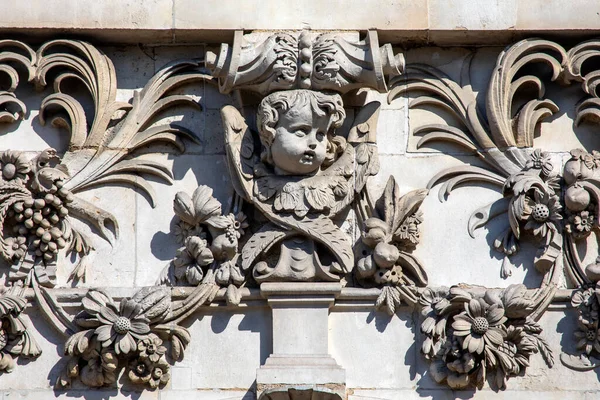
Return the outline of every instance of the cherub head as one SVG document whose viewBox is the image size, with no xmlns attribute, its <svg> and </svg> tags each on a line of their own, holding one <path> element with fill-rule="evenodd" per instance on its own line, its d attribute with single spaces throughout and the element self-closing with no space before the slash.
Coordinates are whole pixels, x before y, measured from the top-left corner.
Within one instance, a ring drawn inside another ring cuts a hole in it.
<svg viewBox="0 0 600 400">
<path fill-rule="evenodd" d="M 292 90 L 273 93 L 263 99 L 259 106 L 257 120 L 263 150 L 261 156 L 263 161 L 274 166 L 276 174 L 305 175 L 316 173 L 322 166 L 326 166 L 334 161 L 340 145 L 344 143 L 344 138 L 336 137 L 334 131 L 341 126 L 345 118 L 345 113 L 341 96 L 337 94 L 325 94 L 308 90 Z"/>
</svg>

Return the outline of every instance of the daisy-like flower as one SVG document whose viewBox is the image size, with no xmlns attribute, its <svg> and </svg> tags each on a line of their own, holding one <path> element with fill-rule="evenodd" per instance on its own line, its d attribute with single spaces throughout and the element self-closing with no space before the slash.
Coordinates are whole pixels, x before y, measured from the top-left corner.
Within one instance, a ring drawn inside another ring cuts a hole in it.
<svg viewBox="0 0 600 400">
<path fill-rule="evenodd" d="M 534 192 L 534 200 L 527 196 L 525 197 L 525 205 L 521 219 L 527 219 L 524 229 L 530 231 L 536 236 L 542 238 L 546 236 L 550 230 L 556 230 L 560 220 L 562 220 L 562 216 L 560 213 L 562 207 L 558 196 L 549 194 L 536 189 Z"/>
<path fill-rule="evenodd" d="M 550 154 L 543 152 L 539 149 L 535 149 L 533 153 L 531 154 L 530 159 L 526 164 L 526 168 L 532 168 L 541 170 L 544 176 L 548 176 L 551 174 L 554 167 L 551 161 Z"/>
<path fill-rule="evenodd" d="M 4 151 L 0 153 L 0 167 L 1 171 L 0 180 L 8 182 L 9 181 L 17 180 L 25 182 L 28 178 L 28 174 L 30 171 L 30 163 L 25 154 L 15 151 Z"/>
<path fill-rule="evenodd" d="M 79 325 L 87 328 L 96 327 L 94 333 L 104 349 L 114 345 L 114 350 L 117 355 L 124 354 L 137 350 L 137 340 L 142 340 L 148 337 L 148 333 L 150 332 L 149 321 L 141 312 L 142 308 L 135 300 L 129 299 L 123 299 L 118 308 L 114 303 L 111 298 L 99 290 L 94 290 L 89 292 L 82 301 L 84 308 L 84 313 L 83 318 L 77 318 L 76 321 Z"/>
<path fill-rule="evenodd" d="M 245 231 L 249 226 L 249 224 L 247 220 L 247 216 L 242 212 L 238 212 L 240 213 L 237 213 L 233 222 L 233 228 L 236 230 L 238 239 L 244 235 Z"/>
<path fill-rule="evenodd" d="M 191 236 L 197 236 L 205 240 L 206 235 L 201 226 L 193 226 L 182 220 L 175 224 L 174 231 L 175 238 L 178 244 L 184 245 L 187 238 Z"/>
<path fill-rule="evenodd" d="M 27 251 L 26 237 L 22 236 L 16 237 L 10 237 L 6 239 L 6 245 L 7 251 L 9 256 L 13 257 L 17 260 L 23 257 Z"/>
<path fill-rule="evenodd" d="M 162 346 L 163 342 L 159 337 L 151 333 L 146 339 L 141 340 L 138 344 L 139 357 L 142 359 L 149 359 L 152 363 L 156 363 L 160 358 L 166 351 L 166 347 Z"/>
<path fill-rule="evenodd" d="M 467 304 L 465 304 L 465 311 L 455 316 L 452 325 L 454 331 L 454 335 L 458 337 L 463 337 L 463 349 L 473 353 L 482 354 L 484 349 L 485 345 L 497 347 L 502 344 L 506 335 L 503 326 L 507 319 L 504 315 L 504 310 L 495 303 L 490 306 L 481 299 L 473 299 Z"/>
<path fill-rule="evenodd" d="M 594 220 L 594 216 L 589 213 L 589 211 L 583 211 L 573 217 L 573 221 L 576 229 L 580 232 L 590 232 L 593 227 Z"/>
<path fill-rule="evenodd" d="M 589 356 L 593 350 L 600 354 L 600 332 L 598 328 L 597 322 L 593 323 L 589 325 L 582 322 L 583 321 L 578 321 L 578 330 L 575 331 L 574 334 L 577 340 L 577 344 L 576 345 L 577 349 L 582 350 Z"/>
</svg>

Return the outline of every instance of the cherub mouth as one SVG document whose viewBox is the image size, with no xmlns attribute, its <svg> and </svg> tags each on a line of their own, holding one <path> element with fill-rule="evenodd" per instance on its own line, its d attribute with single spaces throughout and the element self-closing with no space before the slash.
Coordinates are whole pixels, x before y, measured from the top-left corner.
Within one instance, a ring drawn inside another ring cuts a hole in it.
<svg viewBox="0 0 600 400">
<path fill-rule="evenodd" d="M 307 162 L 312 162 L 314 159 L 316 155 L 315 151 L 309 150 L 303 153 L 302 161 Z"/>
</svg>

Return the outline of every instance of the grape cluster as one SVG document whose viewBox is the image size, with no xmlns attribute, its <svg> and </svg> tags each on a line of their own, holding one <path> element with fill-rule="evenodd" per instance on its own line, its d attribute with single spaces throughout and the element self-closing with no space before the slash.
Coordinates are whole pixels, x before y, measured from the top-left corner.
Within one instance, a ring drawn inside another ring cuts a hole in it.
<svg viewBox="0 0 600 400">
<path fill-rule="evenodd" d="M 225 234 L 230 243 L 234 243 L 237 239 L 237 234 L 238 236 L 237 230 L 234 225 L 235 224 L 231 224 L 226 227 Z"/>
<path fill-rule="evenodd" d="M 31 243 L 30 250 L 34 252 L 36 257 L 40 257 L 47 261 L 54 259 L 59 250 L 66 246 L 66 240 L 63 236 L 63 232 L 61 228 L 61 222 L 69 213 L 66 205 L 74 200 L 74 196 L 67 188 L 63 187 L 63 182 L 57 181 L 47 193 L 38 193 L 36 197 L 14 203 L 7 216 L 13 217 L 16 222 L 13 229 L 15 234 L 24 242 L 30 237 L 34 237 Z"/>
</svg>

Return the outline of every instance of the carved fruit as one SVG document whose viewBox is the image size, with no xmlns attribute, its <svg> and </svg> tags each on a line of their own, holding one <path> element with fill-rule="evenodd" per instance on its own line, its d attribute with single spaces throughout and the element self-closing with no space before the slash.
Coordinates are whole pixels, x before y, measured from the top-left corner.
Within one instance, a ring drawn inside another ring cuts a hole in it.
<svg viewBox="0 0 600 400">
<path fill-rule="evenodd" d="M 359 277 L 364 278 L 368 277 L 373 275 L 375 271 L 375 265 L 373 261 L 373 257 L 369 255 L 358 260 L 357 265 L 357 273 Z"/>
<path fill-rule="evenodd" d="M 224 233 L 215 237 L 211 244 L 210 248 L 216 260 L 221 261 L 231 259 L 235 256 L 237 249 L 237 240 L 231 241 Z"/>
<path fill-rule="evenodd" d="M 399 258 L 399 250 L 395 246 L 382 242 L 378 243 L 374 250 L 374 254 L 373 255 L 375 263 L 381 268 L 391 268 Z"/>
<path fill-rule="evenodd" d="M 387 234 L 388 227 L 385 222 L 377 218 L 369 218 L 365 223 L 365 232 L 363 236 L 363 241 L 368 247 L 374 248 L 378 243 L 383 242 Z"/>
<path fill-rule="evenodd" d="M 565 196 L 565 203 L 568 209 L 572 211 L 582 211 L 586 209 L 590 203 L 590 196 L 589 192 L 582 187 L 576 186 L 572 186 L 566 189 Z"/>
<path fill-rule="evenodd" d="M 586 167 L 584 163 L 578 160 L 569 160 L 565 165 L 563 172 L 563 176 L 567 185 L 571 185 L 578 180 L 587 179 L 593 175 L 593 171 Z"/>
<path fill-rule="evenodd" d="M 589 264 L 585 269 L 586 276 L 593 282 L 596 282 L 600 281 L 600 257 L 598 257 L 595 263 Z"/>
</svg>

